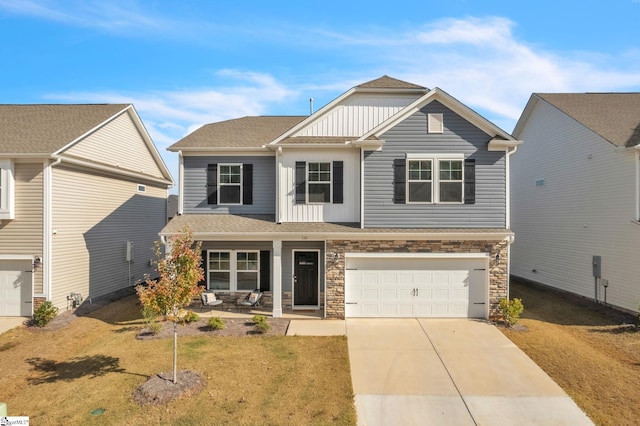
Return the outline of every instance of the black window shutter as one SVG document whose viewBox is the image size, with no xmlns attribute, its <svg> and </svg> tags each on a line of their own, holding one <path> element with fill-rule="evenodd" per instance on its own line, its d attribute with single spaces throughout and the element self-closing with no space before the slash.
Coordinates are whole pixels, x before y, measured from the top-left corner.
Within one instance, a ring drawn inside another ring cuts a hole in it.
<svg viewBox="0 0 640 426">
<path fill-rule="evenodd" d="M 295 204 L 305 204 L 306 200 L 306 162 L 296 162 L 295 177 Z"/>
<path fill-rule="evenodd" d="M 209 164 L 207 168 L 207 200 L 208 204 L 213 205 L 217 205 L 217 164 Z"/>
<path fill-rule="evenodd" d="M 464 166 L 464 204 L 475 204 L 475 159 L 466 159 Z"/>
<path fill-rule="evenodd" d="M 266 250 L 264 251 L 260 251 L 260 291 L 271 291 L 271 273 L 270 266 L 271 260 L 270 251 Z"/>
<path fill-rule="evenodd" d="M 243 204 L 247 205 L 251 205 L 253 202 L 252 198 L 253 188 L 253 164 L 243 164 L 243 189 L 242 187 L 243 195 Z"/>
<path fill-rule="evenodd" d="M 343 161 L 334 161 L 333 164 L 333 204 L 343 204 Z"/>
<path fill-rule="evenodd" d="M 406 204 L 406 163 L 405 159 L 394 159 L 394 193 L 393 202 L 396 204 Z"/>
</svg>

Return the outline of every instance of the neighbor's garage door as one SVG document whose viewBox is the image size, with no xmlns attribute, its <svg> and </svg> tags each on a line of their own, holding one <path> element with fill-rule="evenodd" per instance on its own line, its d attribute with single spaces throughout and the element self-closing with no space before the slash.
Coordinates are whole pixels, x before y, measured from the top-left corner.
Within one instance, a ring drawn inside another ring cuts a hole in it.
<svg viewBox="0 0 640 426">
<path fill-rule="evenodd" d="M 32 280 L 31 261 L 19 260 L 0 260 L 0 316 L 28 316 L 32 315 L 31 306 Z"/>
<path fill-rule="evenodd" d="M 487 317 L 486 306 L 488 297 L 487 274 L 486 268 L 488 258 L 449 258 L 355 257 L 348 255 L 346 260 L 345 283 L 345 317 L 464 317 L 483 318 Z"/>
</svg>

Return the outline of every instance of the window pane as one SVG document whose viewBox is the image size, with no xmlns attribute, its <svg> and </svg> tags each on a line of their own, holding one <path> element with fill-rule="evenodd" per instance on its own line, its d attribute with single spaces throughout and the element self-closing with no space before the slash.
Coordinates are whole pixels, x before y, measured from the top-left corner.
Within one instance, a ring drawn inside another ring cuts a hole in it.
<svg viewBox="0 0 640 426">
<path fill-rule="evenodd" d="M 462 162 L 460 161 L 442 160 L 444 161 L 440 161 L 440 179 L 445 180 L 462 180 Z"/>
<path fill-rule="evenodd" d="M 431 202 L 431 182 L 409 182 L 409 202 Z"/>
<path fill-rule="evenodd" d="M 323 184 L 309 184 L 309 192 L 308 196 L 309 202 L 313 203 L 314 202 L 319 203 L 326 202 L 326 203 L 330 202 L 330 184 L 326 184 L 322 183 Z"/>
<path fill-rule="evenodd" d="M 221 290 L 230 290 L 230 272 L 210 272 L 210 279 L 209 281 L 210 289 Z"/>
<path fill-rule="evenodd" d="M 240 183 L 240 165 L 220 165 L 220 183 Z"/>
<path fill-rule="evenodd" d="M 440 201 L 445 202 L 462 202 L 462 182 L 442 182 L 440 185 Z"/>
<path fill-rule="evenodd" d="M 240 204 L 240 186 L 220 186 L 220 204 Z"/>
<path fill-rule="evenodd" d="M 409 180 L 431 180 L 431 160 L 414 160 L 409 162 Z"/>
<path fill-rule="evenodd" d="M 258 274 L 255 272 L 237 272 L 237 290 L 252 290 L 258 288 Z"/>
<path fill-rule="evenodd" d="M 311 182 L 330 182 L 331 178 L 330 167 L 330 163 L 308 163 L 308 180 Z"/>
</svg>

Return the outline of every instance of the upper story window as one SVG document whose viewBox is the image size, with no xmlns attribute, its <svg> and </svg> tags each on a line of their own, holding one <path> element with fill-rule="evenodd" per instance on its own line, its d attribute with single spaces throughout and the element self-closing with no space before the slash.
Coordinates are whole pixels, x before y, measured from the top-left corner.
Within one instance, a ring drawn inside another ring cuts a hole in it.
<svg viewBox="0 0 640 426">
<path fill-rule="evenodd" d="M 0 160 L 0 220 L 13 219 L 15 218 L 14 207 L 14 175 L 13 162 L 9 160 Z"/>
<path fill-rule="evenodd" d="M 241 164 L 218 164 L 218 171 L 219 175 L 218 184 L 219 204 L 241 204 L 242 184 Z"/>
<path fill-rule="evenodd" d="M 308 165 L 308 201 L 311 203 L 327 203 L 331 202 L 331 163 L 327 162 L 310 163 Z"/>
<path fill-rule="evenodd" d="M 469 159 L 463 160 L 462 155 L 451 154 L 435 155 L 409 154 L 407 159 L 398 159 L 394 161 L 394 203 L 398 204 L 413 203 L 434 203 L 441 204 L 450 203 L 455 204 L 460 203 L 475 204 L 475 160 Z"/>
<path fill-rule="evenodd" d="M 295 200 L 296 204 L 316 203 L 324 203 L 343 204 L 343 161 L 323 162 L 308 162 L 300 161 L 295 163 Z"/>
<path fill-rule="evenodd" d="M 218 163 L 216 164 L 209 164 L 207 168 L 207 203 L 211 205 L 241 205 L 239 204 L 249 205 L 253 203 L 253 165 L 249 163 L 244 164 L 232 163 Z"/>
</svg>

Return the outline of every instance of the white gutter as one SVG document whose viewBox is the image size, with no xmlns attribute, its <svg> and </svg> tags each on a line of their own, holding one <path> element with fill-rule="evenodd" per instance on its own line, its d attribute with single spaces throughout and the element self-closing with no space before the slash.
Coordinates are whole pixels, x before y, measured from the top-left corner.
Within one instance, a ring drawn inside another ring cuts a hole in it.
<svg viewBox="0 0 640 426">
<path fill-rule="evenodd" d="M 178 214 L 181 215 L 183 214 L 184 188 L 184 165 L 183 161 L 184 161 L 183 155 L 181 150 L 178 151 L 179 159 L 179 177 L 178 175 L 179 183 L 178 206 Z"/>
<path fill-rule="evenodd" d="M 164 179 L 162 179 L 138 173 L 98 164 L 86 161 L 52 155 L 51 158 L 56 160 L 56 163 L 59 164 L 58 160 L 75 165 L 108 172 L 133 178 L 137 180 L 157 183 L 165 185 L 172 185 L 174 182 Z"/>
<path fill-rule="evenodd" d="M 510 156 L 517 151 L 518 145 L 513 145 L 510 150 L 508 147 L 506 150 L 505 166 L 506 168 L 506 212 L 505 227 L 510 230 L 510 223 L 511 213 L 510 208 L 511 204 L 510 177 Z"/>
</svg>

